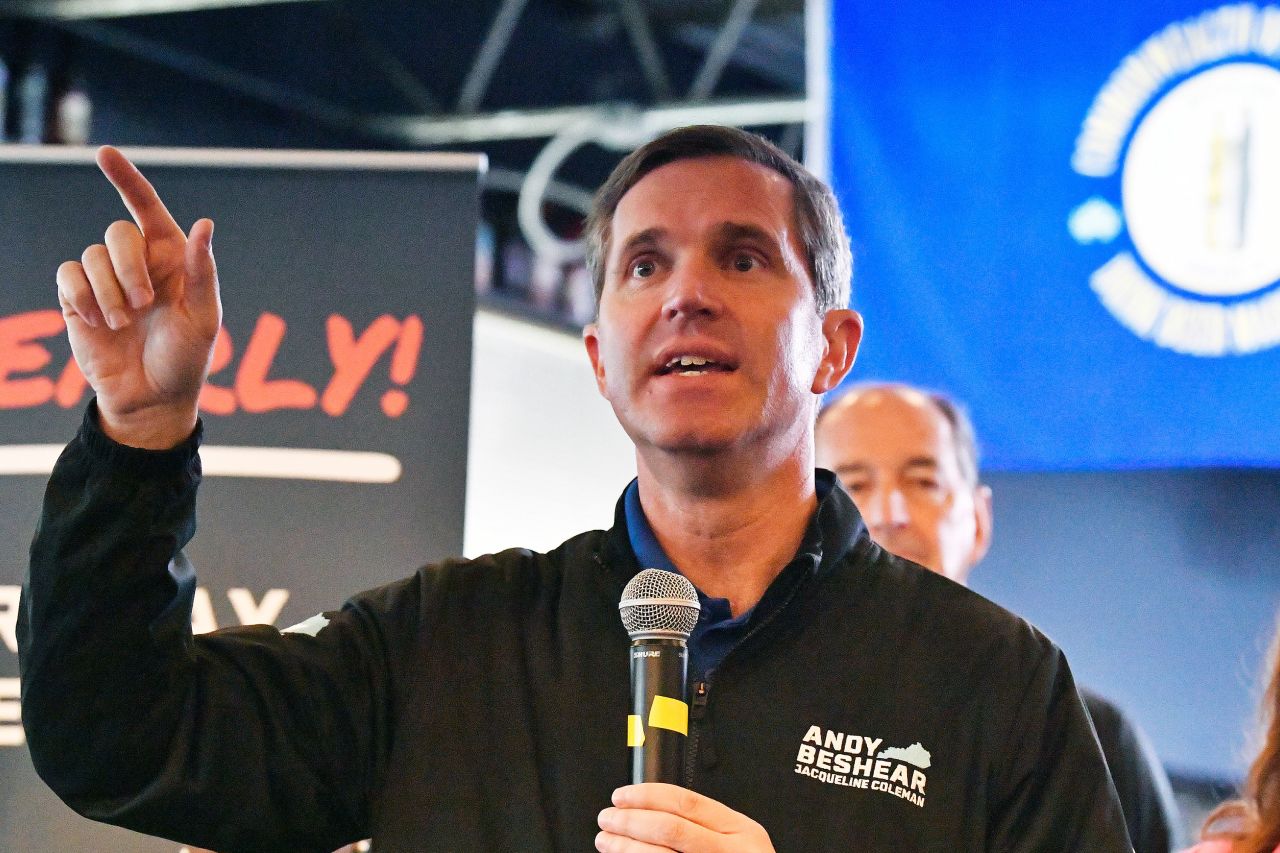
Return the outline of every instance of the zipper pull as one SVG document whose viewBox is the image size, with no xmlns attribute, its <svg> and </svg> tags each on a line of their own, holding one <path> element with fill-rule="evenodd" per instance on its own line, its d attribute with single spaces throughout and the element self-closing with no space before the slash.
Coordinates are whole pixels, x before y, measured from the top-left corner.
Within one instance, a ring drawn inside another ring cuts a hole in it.
<svg viewBox="0 0 1280 853">
<path fill-rule="evenodd" d="M 705 715 L 708 697 L 708 685 L 706 681 L 699 681 L 695 683 L 692 699 L 691 714 L 692 719 L 697 720 L 701 720 Z"/>
<path fill-rule="evenodd" d="M 694 736 L 697 753 L 697 765 L 702 768 L 707 769 L 715 766 L 717 758 L 713 739 L 709 730 L 704 730 L 703 721 L 706 715 L 709 695 L 709 685 L 705 680 L 695 683 L 692 697 L 691 718 L 699 726 L 694 731 Z"/>
</svg>

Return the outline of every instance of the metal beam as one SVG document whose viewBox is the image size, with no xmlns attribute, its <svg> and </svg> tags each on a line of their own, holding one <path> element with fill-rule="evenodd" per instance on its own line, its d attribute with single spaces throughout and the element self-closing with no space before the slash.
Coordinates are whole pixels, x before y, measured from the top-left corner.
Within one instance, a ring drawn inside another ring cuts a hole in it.
<svg viewBox="0 0 1280 853">
<path fill-rule="evenodd" d="M 671 100 L 672 95 L 672 86 L 645 11 L 637 0 L 616 0 L 621 18 L 650 87 L 655 101 Z"/>
<path fill-rule="evenodd" d="M 778 17 L 762 21 L 759 6 L 756 16 L 744 31 L 730 59 L 730 64 L 773 84 L 782 92 L 801 92 L 806 86 L 805 37 L 803 18 Z M 685 24 L 676 28 L 673 34 L 676 41 L 687 46 L 705 56 L 721 31 L 721 25 L 713 27 L 700 24 Z"/>
<path fill-rule="evenodd" d="M 398 143 L 428 147 L 506 140 L 552 138 L 587 121 L 600 127 L 601 135 L 654 133 L 684 124 L 713 123 L 741 126 L 782 125 L 803 122 L 809 114 L 805 98 L 740 99 L 715 102 L 666 104 L 645 109 L 613 104 L 579 106 L 538 110 L 511 110 L 482 115 L 417 115 L 361 116 L 348 109 L 107 24 L 85 21 L 50 21 L 53 27 L 109 48 L 157 64 L 280 109 L 305 115 L 320 124 Z"/>
<path fill-rule="evenodd" d="M 458 113 L 473 113 L 479 106 L 488 88 L 489 83 L 507 47 L 527 0 L 504 0 L 494 20 L 460 92 L 456 108 Z"/>
<path fill-rule="evenodd" d="M 807 101 L 802 97 L 768 99 L 739 99 L 698 103 L 667 104 L 644 109 L 614 105 L 581 106 L 536 110 L 512 110 L 472 116 L 394 116 L 372 117 L 362 120 L 361 128 L 367 132 L 421 146 L 432 146 L 518 139 L 550 138 L 585 121 L 593 121 L 601 126 L 626 125 L 665 129 L 685 124 L 712 123 L 741 126 L 780 125 L 802 122 L 807 118 Z"/>
<path fill-rule="evenodd" d="M 380 136 L 399 138 L 416 145 L 428 146 L 501 140 L 542 138 L 553 136 L 564 128 L 579 121 L 599 114 L 601 110 L 595 107 L 584 106 L 533 110 L 509 110 L 477 115 L 409 115 L 368 117 L 361 123 L 367 131 Z"/>
<path fill-rule="evenodd" d="M 284 110 L 305 115 L 321 124 L 348 131 L 360 131 L 363 125 L 358 116 L 349 110 L 314 97 L 144 37 L 115 26 L 91 21 L 49 21 L 51 27 L 109 48 L 162 66 Z"/>
<path fill-rule="evenodd" d="M 0 14 L 17 17 L 60 20 L 77 20 L 124 17 L 272 5 L 329 2 L 329 0 L 0 0 Z"/>
<path fill-rule="evenodd" d="M 688 98 L 692 100 L 705 100 L 713 92 L 745 29 L 750 22 L 759 0 L 736 0 L 719 34 L 713 43 L 696 78 L 689 91 Z"/>
<path fill-rule="evenodd" d="M 437 112 L 442 108 L 435 96 L 403 61 L 372 33 L 369 27 L 353 8 L 349 0 L 337 0 L 333 6 L 335 20 L 349 33 L 355 45 L 383 75 L 390 87 L 398 92 L 409 104 L 410 108 L 426 113 Z"/>
</svg>

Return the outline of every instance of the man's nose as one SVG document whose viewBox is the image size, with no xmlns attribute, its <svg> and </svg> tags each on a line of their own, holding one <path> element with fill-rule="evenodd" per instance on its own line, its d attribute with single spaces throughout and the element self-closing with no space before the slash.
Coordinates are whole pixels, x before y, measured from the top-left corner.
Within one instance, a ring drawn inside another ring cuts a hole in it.
<svg viewBox="0 0 1280 853">
<path fill-rule="evenodd" d="M 703 262 L 687 261 L 678 265 L 669 277 L 667 283 L 668 290 L 663 307 L 664 318 L 669 320 L 716 317 L 721 313 L 722 305 L 715 284 L 715 269 Z"/>
<path fill-rule="evenodd" d="M 872 530 L 900 528 L 908 524 L 909 514 L 905 498 L 901 490 L 895 487 L 874 488 L 865 502 L 866 507 L 863 513 L 866 523 Z"/>
</svg>

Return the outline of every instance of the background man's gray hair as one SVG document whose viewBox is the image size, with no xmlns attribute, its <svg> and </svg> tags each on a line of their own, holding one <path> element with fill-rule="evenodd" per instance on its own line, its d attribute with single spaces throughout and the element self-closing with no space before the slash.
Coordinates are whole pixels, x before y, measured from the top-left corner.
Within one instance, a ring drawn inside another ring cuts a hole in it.
<svg viewBox="0 0 1280 853">
<path fill-rule="evenodd" d="M 647 174 L 664 165 L 681 160 L 721 156 L 735 157 L 766 167 L 784 176 L 793 185 L 796 223 L 814 285 L 818 313 L 849 306 L 852 265 L 851 251 L 839 207 L 830 188 L 769 140 L 737 128 L 711 125 L 699 125 L 669 131 L 635 150 L 622 160 L 597 192 L 587 222 L 587 264 L 594 281 L 597 305 L 602 294 L 613 216 L 622 197 Z"/>
<path fill-rule="evenodd" d="M 949 397 L 939 392 L 925 391 L 926 395 L 941 412 L 951 425 L 954 448 L 960 471 L 968 485 L 975 486 L 979 483 L 979 452 L 974 427 L 965 407 Z"/>
<path fill-rule="evenodd" d="M 979 484 L 979 451 L 974 427 L 965 407 L 945 394 L 900 383 L 860 383 L 850 387 L 825 403 L 819 413 L 816 424 L 821 424 L 825 415 L 847 397 L 877 390 L 902 390 L 922 394 L 937 408 L 951 427 L 953 448 L 960 473 L 968 485 L 975 487 Z"/>
</svg>

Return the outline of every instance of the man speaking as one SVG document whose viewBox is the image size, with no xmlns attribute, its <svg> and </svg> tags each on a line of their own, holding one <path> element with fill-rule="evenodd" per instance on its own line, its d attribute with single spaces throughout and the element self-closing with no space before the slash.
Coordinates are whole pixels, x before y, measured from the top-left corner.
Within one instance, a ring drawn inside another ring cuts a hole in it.
<svg viewBox="0 0 1280 853">
<path fill-rule="evenodd" d="M 598 386 L 635 446 L 638 477 L 619 502 L 612 530 L 583 533 L 545 555 L 520 549 L 427 567 L 284 632 L 260 625 L 192 637 L 188 618 L 196 577 L 181 549 L 192 536 L 199 471 L 197 405 L 220 315 L 209 220 L 184 234 L 145 179 L 115 150 L 103 150 L 99 162 L 132 215 L 56 276 L 71 343 L 97 399 L 52 474 L 32 555 L 19 624 L 25 724 L 38 772 L 67 803 L 89 816 L 221 851 L 327 850 L 369 836 L 376 851 L 823 851 L 1129 851 L 1114 792 L 1062 653 L 1024 620 L 874 545 L 849 498 L 814 466 L 813 425 L 819 399 L 850 371 L 861 335 L 861 319 L 847 308 L 850 253 L 831 191 L 775 147 L 743 131 L 699 126 L 670 132 L 627 156 L 598 193 L 589 225 L 600 313 L 583 337 Z M 702 615 L 689 640 L 690 700 L 683 785 L 628 784 L 629 640 L 617 613 L 624 584 L 650 565 L 678 571 L 696 586 Z"/>
</svg>

